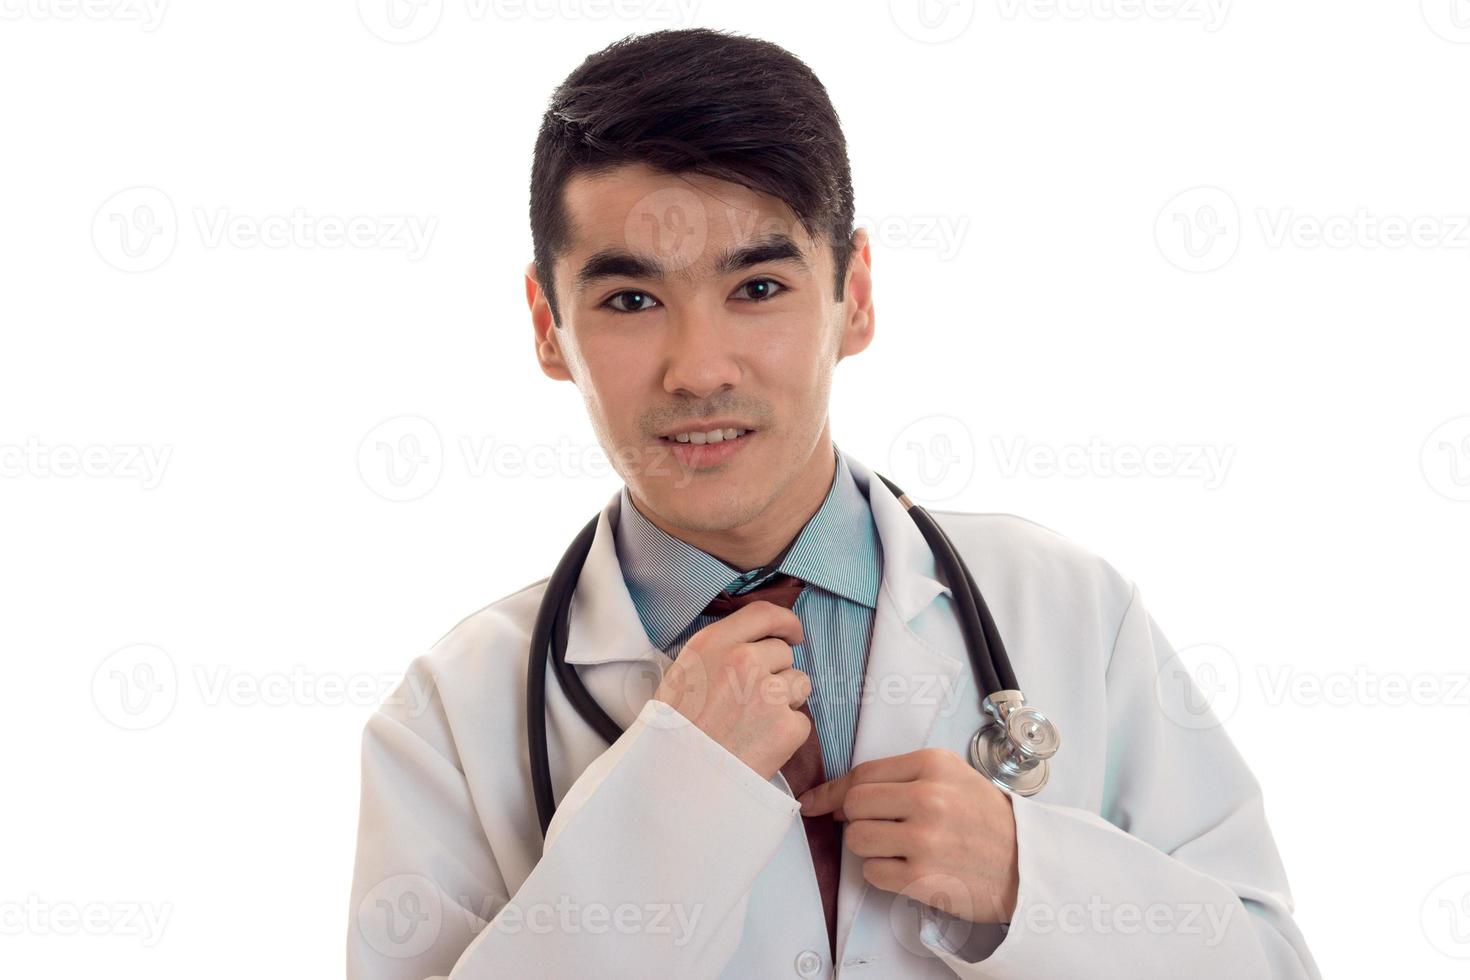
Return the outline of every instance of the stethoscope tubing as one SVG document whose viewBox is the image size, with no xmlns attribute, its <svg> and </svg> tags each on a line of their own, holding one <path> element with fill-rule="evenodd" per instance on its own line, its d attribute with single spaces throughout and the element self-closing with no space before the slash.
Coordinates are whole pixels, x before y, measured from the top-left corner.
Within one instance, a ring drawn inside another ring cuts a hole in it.
<svg viewBox="0 0 1470 980">
<path fill-rule="evenodd" d="M 544 839 L 556 808 L 550 768 L 546 705 L 546 662 L 548 649 L 552 668 L 563 691 L 580 717 L 611 745 L 625 730 L 605 712 L 585 687 L 575 667 L 565 659 L 570 617 L 570 605 L 576 583 L 590 550 L 600 518 L 593 518 L 581 531 L 553 571 L 543 595 L 556 601 L 541 603 L 532 632 L 526 698 L 530 760 L 533 792 Z M 996 691 L 1018 689 L 1012 666 L 992 616 L 968 568 L 941 527 L 923 507 L 910 501 L 900 488 L 881 474 L 876 474 L 903 504 L 927 541 L 958 608 L 958 617 L 982 701 Z"/>
<path fill-rule="evenodd" d="M 998 690 L 1019 689 L 1010 660 L 988 607 L 966 564 L 959 556 L 950 539 L 925 508 L 908 500 L 907 495 L 893 482 L 880 474 L 875 474 L 905 506 L 929 545 L 959 609 L 959 619 L 977 681 L 984 688 L 978 692 L 982 700 Z"/>
</svg>

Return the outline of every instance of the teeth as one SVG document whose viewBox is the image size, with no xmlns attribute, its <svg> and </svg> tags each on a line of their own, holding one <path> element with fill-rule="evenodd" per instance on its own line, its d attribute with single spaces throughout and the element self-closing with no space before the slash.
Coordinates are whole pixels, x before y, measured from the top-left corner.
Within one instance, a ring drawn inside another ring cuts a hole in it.
<svg viewBox="0 0 1470 980">
<path fill-rule="evenodd" d="M 672 437 L 674 441 L 699 445 L 717 443 L 734 439 L 744 435 L 748 430 L 736 428 L 727 428 L 702 432 L 682 433 Z"/>
</svg>

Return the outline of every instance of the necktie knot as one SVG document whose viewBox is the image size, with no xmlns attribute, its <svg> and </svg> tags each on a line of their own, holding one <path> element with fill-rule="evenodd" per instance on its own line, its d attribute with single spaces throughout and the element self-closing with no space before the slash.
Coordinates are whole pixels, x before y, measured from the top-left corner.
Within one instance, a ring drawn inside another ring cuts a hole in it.
<svg viewBox="0 0 1470 980">
<path fill-rule="evenodd" d="M 704 611 L 707 616 L 725 616 L 754 601 L 765 600 L 792 609 L 807 583 L 798 577 L 783 573 L 777 573 L 759 587 L 732 596 L 726 589 L 713 598 Z"/>
</svg>

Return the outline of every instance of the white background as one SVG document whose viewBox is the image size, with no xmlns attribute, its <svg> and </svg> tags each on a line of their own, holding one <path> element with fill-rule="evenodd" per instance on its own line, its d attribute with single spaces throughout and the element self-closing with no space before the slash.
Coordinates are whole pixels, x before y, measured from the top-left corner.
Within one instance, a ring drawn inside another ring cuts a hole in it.
<svg viewBox="0 0 1470 980">
<path fill-rule="evenodd" d="M 348 921 L 362 723 L 412 659 L 471 611 L 548 573 L 570 537 L 616 491 L 574 389 L 537 371 L 523 294 L 530 150 L 548 93 L 583 57 L 623 34 L 692 24 L 741 30 L 782 44 L 807 61 L 827 85 L 849 137 L 860 220 L 875 233 L 877 341 L 839 368 L 831 413 L 837 442 L 936 509 L 1017 512 L 1101 554 L 1140 585 L 1150 610 L 1203 682 L 1261 783 L 1303 930 L 1326 976 L 1463 977 L 1470 954 L 1470 845 L 1464 832 L 1470 517 L 1470 242 L 1465 95 L 1470 74 L 1470 5 L 1463 1 L 963 0 L 881 3 L 721 3 L 431 0 L 394 28 L 383 3 L 0 0 L 0 463 L 0 640 L 4 657 L 0 973 L 20 977 L 338 976 Z M 332 226 L 357 218 L 358 240 L 333 246 Z"/>
</svg>

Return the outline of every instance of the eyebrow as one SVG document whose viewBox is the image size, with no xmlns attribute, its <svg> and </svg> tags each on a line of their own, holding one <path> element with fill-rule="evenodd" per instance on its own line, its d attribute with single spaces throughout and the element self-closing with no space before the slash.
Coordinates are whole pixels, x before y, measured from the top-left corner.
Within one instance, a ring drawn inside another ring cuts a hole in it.
<svg viewBox="0 0 1470 980">
<path fill-rule="evenodd" d="M 582 265 L 574 280 L 574 290 L 580 293 L 599 281 L 615 278 L 646 279 L 662 282 L 666 277 L 665 269 L 657 259 L 616 248 L 606 248 L 597 252 Z M 779 261 L 794 261 L 801 270 L 809 273 L 810 269 L 799 246 L 787 234 L 775 233 L 727 250 L 720 255 L 715 264 L 715 275 L 722 276 L 756 265 Z"/>
</svg>

